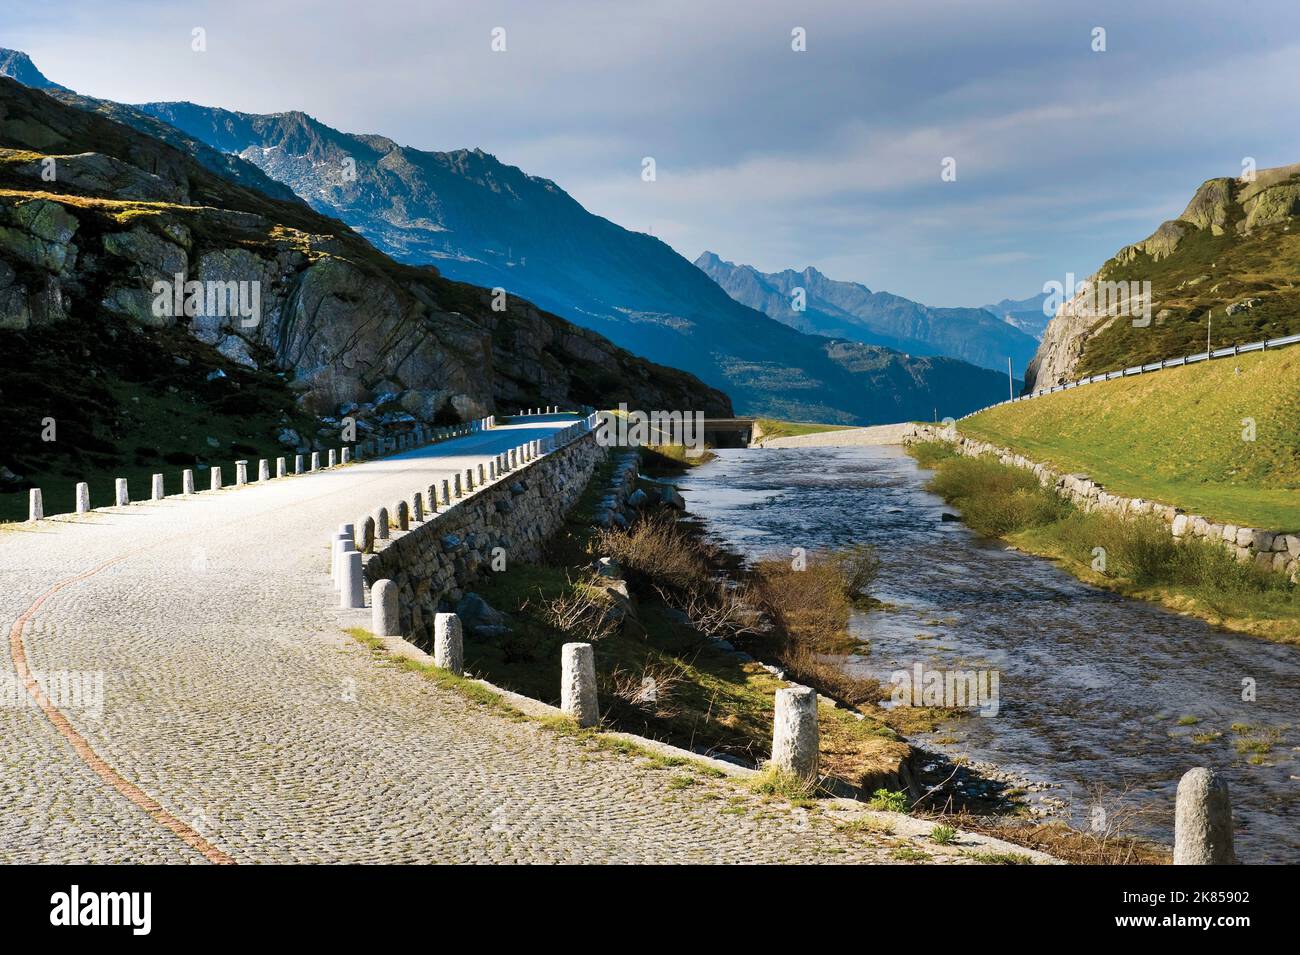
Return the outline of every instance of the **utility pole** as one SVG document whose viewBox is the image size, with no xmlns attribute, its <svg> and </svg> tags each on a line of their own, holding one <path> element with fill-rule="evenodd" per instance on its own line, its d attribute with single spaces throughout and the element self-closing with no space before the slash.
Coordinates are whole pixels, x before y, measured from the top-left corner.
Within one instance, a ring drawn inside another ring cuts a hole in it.
<svg viewBox="0 0 1300 955">
<path fill-rule="evenodd" d="M 1007 359 L 1008 363 L 1009 400 L 1014 400 L 1014 382 L 1012 368 L 1012 359 L 1009 355 Z"/>
</svg>

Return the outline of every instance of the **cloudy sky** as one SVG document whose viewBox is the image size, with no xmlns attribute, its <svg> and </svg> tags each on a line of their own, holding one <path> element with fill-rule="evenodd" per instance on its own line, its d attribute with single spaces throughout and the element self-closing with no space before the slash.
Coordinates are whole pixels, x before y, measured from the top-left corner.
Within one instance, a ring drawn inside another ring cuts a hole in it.
<svg viewBox="0 0 1300 955">
<path fill-rule="evenodd" d="M 48 77 L 84 93 L 129 102 L 182 99 L 259 113 L 299 109 L 346 131 L 380 133 L 421 149 L 480 147 L 527 171 L 553 179 L 595 213 L 662 238 L 690 259 L 705 249 L 768 271 L 812 265 L 831 275 L 938 305 L 976 305 L 1031 294 L 1069 270 L 1084 273 L 1181 210 L 1198 184 L 1209 177 L 1240 174 L 1245 156 L 1264 167 L 1300 161 L 1300 4 L 1293 0 L 1066 2 L 1062 0 L 858 0 L 847 2 L 545 0 L 510 2 L 235 0 L 193 4 L 172 0 L 48 1 L 9 6 L 0 27 L 0 45 L 24 49 Z M 657 181 L 641 179 L 643 157 L 655 158 Z M 806 30 L 806 52 L 791 50 L 794 28 Z M 940 177 L 945 156 L 955 159 L 956 181 Z M 206 31 L 206 52 L 192 50 L 193 29 Z M 505 52 L 492 51 L 492 31 L 505 29 Z M 1105 29 L 1105 52 L 1092 50 L 1098 27 Z"/>
</svg>

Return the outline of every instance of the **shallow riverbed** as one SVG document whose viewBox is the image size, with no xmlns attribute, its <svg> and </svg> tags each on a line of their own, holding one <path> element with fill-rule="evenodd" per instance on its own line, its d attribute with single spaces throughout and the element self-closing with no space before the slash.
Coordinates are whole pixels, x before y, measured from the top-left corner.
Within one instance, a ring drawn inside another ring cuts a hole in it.
<svg viewBox="0 0 1300 955">
<path fill-rule="evenodd" d="M 845 664 L 888 682 L 892 674 L 916 667 L 997 672 L 997 714 L 951 721 L 932 737 L 915 740 L 924 746 L 985 761 L 1034 780 L 1057 783 L 1075 824 L 1087 827 L 1097 804 L 1113 812 L 1117 800 L 1152 810 L 1135 825 L 1142 833 L 1171 844 L 1175 787 L 1184 770 L 1202 764 L 1228 773 L 1236 819 L 1238 856 L 1244 861 L 1300 863 L 1300 649 L 1218 632 L 1200 621 L 1088 586 L 1050 563 L 976 536 L 962 523 L 940 520 L 948 506 L 924 489 L 928 473 L 896 447 L 725 450 L 682 480 L 689 507 L 719 540 L 748 557 L 865 542 L 875 545 L 884 564 L 873 593 L 891 609 L 857 615 L 851 629 L 868 646 Z M 1262 765 L 1250 765 L 1251 753 L 1238 751 L 1245 740 L 1272 741 Z M 1255 681 L 1257 701 L 1241 700 L 1245 680 Z"/>
</svg>

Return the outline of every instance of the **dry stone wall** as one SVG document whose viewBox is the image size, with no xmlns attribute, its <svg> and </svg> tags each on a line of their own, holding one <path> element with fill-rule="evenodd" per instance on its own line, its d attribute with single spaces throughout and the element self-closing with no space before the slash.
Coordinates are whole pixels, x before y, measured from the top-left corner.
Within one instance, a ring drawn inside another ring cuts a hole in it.
<svg viewBox="0 0 1300 955">
<path fill-rule="evenodd" d="M 963 436 L 954 429 L 917 424 L 905 438 L 905 442 L 940 440 L 952 443 L 957 451 L 966 456 L 993 455 L 1004 464 L 1031 471 L 1045 487 L 1051 487 L 1061 496 L 1085 511 L 1101 510 L 1124 515 L 1154 515 L 1164 520 L 1175 538 L 1200 538 L 1223 547 L 1233 553 L 1239 561 L 1253 563 L 1262 569 L 1285 574 L 1293 581 L 1300 582 L 1300 535 L 1213 522 L 1202 516 L 1188 513 L 1181 508 L 1139 498 L 1126 497 L 1109 492 L 1086 474 L 1062 474 L 1043 464 L 1001 447 Z"/>
<path fill-rule="evenodd" d="M 504 558 L 506 573 L 512 564 L 538 559 L 544 541 L 558 530 L 610 449 L 597 444 L 594 432 L 588 432 L 570 443 L 507 474 L 502 479 L 413 525 L 409 531 L 392 530 L 389 539 L 374 541 L 376 552 L 365 560 L 364 573 L 367 585 L 386 578 L 397 586 L 399 630 L 418 645 L 430 646 L 435 613 L 455 605 L 474 582 L 492 571 L 493 557 Z"/>
</svg>

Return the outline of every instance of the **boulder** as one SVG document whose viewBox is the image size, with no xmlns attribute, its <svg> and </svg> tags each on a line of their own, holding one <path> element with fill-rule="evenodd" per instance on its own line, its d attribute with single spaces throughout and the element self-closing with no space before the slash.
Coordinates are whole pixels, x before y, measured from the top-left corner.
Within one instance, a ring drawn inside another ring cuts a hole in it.
<svg viewBox="0 0 1300 955">
<path fill-rule="evenodd" d="M 493 608 L 476 593 L 468 592 L 455 604 L 455 611 L 466 629 L 476 634 L 484 636 L 498 635 L 502 632 L 509 632 L 504 614 Z"/>
</svg>

